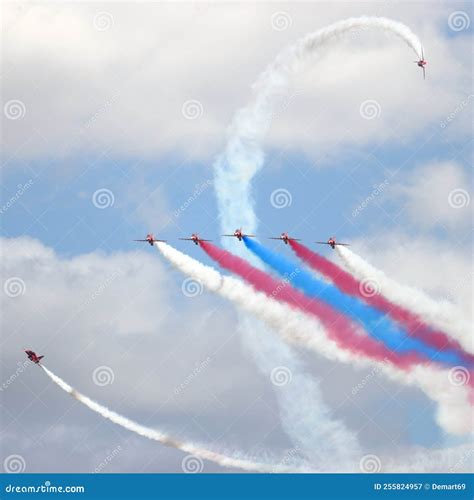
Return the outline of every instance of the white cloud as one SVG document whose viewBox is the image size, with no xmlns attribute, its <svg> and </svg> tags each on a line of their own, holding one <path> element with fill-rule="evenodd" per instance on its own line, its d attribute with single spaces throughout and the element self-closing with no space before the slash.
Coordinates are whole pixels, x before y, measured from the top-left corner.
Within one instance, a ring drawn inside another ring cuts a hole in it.
<svg viewBox="0 0 474 500">
<path fill-rule="evenodd" d="M 406 212 L 414 223 L 421 228 L 429 228 L 437 226 L 460 230 L 471 229 L 472 223 L 472 186 L 467 174 L 460 164 L 453 162 L 435 162 L 416 167 L 399 185 L 394 185 L 392 191 L 395 196 L 399 196 L 404 204 Z M 463 240 L 463 235 L 458 234 L 456 239 Z"/>
<path fill-rule="evenodd" d="M 330 52 L 314 62 L 314 69 L 302 73 L 295 84 L 296 98 L 277 118 L 269 137 L 269 144 L 280 148 L 302 148 L 313 154 L 319 154 L 339 143 L 362 143 L 390 137 L 396 128 L 396 137 L 410 137 L 431 121 L 438 127 L 465 97 L 469 87 L 468 40 L 462 37 L 449 41 L 432 28 L 437 23 L 445 22 L 451 9 L 440 4 L 431 6 L 429 21 L 419 23 L 425 12 L 413 5 L 380 6 L 332 5 L 328 8 L 321 4 L 279 5 L 279 10 L 287 11 L 293 21 L 287 30 L 277 31 L 271 28 L 272 5 L 230 4 L 145 4 L 130 6 L 120 3 L 108 3 L 104 8 L 113 17 L 113 23 L 104 31 L 94 28 L 94 16 L 99 12 L 95 4 L 71 4 L 31 5 L 27 8 L 18 3 L 6 5 L 4 52 L 4 99 L 19 99 L 26 105 L 26 115 L 20 120 L 4 120 L 4 139 L 6 152 L 28 158 L 44 154 L 58 156 L 78 154 L 86 148 L 106 149 L 117 155 L 125 153 L 144 157 L 173 152 L 210 158 L 222 147 L 226 129 L 234 112 L 251 99 L 250 86 L 265 67 L 287 45 L 303 35 L 339 18 L 363 14 L 387 15 L 404 21 L 422 36 L 429 61 L 427 81 L 423 81 L 420 72 L 412 63 L 413 55 L 400 41 L 379 33 L 362 33 L 334 44 Z M 376 120 L 363 120 L 359 113 L 360 103 L 369 98 L 380 102 L 381 114 Z M 453 136 L 468 124 L 470 112 L 459 112 L 443 133 Z M 202 115 L 192 121 L 183 116 L 182 106 L 187 100 L 198 100 L 202 106 Z"/>
</svg>

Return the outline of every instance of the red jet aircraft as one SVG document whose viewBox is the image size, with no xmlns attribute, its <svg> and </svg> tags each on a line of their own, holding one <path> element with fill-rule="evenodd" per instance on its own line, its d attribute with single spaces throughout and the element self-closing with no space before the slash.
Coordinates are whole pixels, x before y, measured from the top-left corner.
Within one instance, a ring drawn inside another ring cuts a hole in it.
<svg viewBox="0 0 474 500">
<path fill-rule="evenodd" d="M 335 249 L 335 246 L 338 245 L 346 246 L 350 246 L 349 244 L 345 243 L 337 243 L 335 237 L 330 237 L 327 242 L 318 241 L 315 243 L 320 244 L 325 244 L 330 245 L 332 249 Z"/>
<path fill-rule="evenodd" d="M 148 233 L 145 239 L 132 240 L 138 242 L 147 242 L 152 246 L 153 246 L 155 242 L 165 242 L 165 240 L 155 239 L 153 234 L 151 232 L 149 235 Z"/>
<path fill-rule="evenodd" d="M 198 234 L 197 233 L 193 233 L 190 238 L 179 238 L 180 240 L 193 241 L 195 245 L 199 245 L 200 242 L 205 241 L 213 241 L 211 240 L 199 238 Z"/>
<path fill-rule="evenodd" d="M 24 350 L 30 360 L 36 364 L 39 364 L 40 360 L 45 356 L 37 356 L 35 352 L 31 350 Z"/>
<path fill-rule="evenodd" d="M 288 241 L 302 241 L 299 239 L 289 237 L 288 233 L 287 232 L 283 232 L 279 237 L 271 237 L 268 239 L 278 240 L 282 240 L 286 245 L 290 242 Z"/>
<path fill-rule="evenodd" d="M 423 77 L 425 80 L 425 67 L 427 63 L 427 62 L 424 58 L 424 51 L 422 47 L 422 58 L 419 60 L 418 61 L 414 61 L 414 63 L 416 63 L 418 67 L 422 68 L 423 72 Z"/>
<path fill-rule="evenodd" d="M 240 241 L 242 241 L 242 239 L 244 236 L 249 237 L 255 237 L 255 235 L 248 235 L 243 233 L 242 228 L 238 229 L 236 229 L 233 234 L 226 234 L 222 236 L 229 237 L 235 237 Z"/>
</svg>

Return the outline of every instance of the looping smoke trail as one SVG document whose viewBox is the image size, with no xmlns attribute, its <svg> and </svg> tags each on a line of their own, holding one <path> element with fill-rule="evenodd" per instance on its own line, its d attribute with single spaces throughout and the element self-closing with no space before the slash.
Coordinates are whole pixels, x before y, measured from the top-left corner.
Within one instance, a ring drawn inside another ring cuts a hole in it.
<svg viewBox="0 0 474 500">
<path fill-rule="evenodd" d="M 416 366 L 408 373 L 395 367 L 389 363 L 368 359 L 340 349 L 334 341 L 326 335 L 324 328 L 316 319 L 274 300 L 246 285 L 240 280 L 227 276 L 223 276 L 213 268 L 206 266 L 168 245 L 157 241 L 155 245 L 166 259 L 180 271 L 199 281 L 208 289 L 233 302 L 243 310 L 253 314 L 289 342 L 300 344 L 321 354 L 331 360 L 350 364 L 360 367 L 373 367 L 399 383 L 416 386 L 423 390 L 429 397 L 438 403 L 436 415 L 438 424 L 448 432 L 460 435 L 472 432 L 472 410 L 469 404 L 470 393 L 468 386 L 451 384 L 449 380 L 449 373 L 444 370 L 437 370 L 427 366 Z M 347 435 L 342 442 L 354 443 L 354 438 L 343 428 L 342 432 Z M 349 455 L 353 454 L 350 445 L 347 449 Z M 316 433 L 318 430 L 318 424 L 313 424 Z M 326 439 L 335 440 L 330 435 Z"/>
<path fill-rule="evenodd" d="M 336 247 L 338 253 L 348 271 L 361 281 L 370 279 L 377 283 L 380 292 L 384 295 L 393 303 L 411 310 L 425 319 L 427 323 L 448 333 L 459 342 L 466 351 L 474 354 L 474 347 L 472 341 L 472 326 L 468 320 L 464 318 L 462 312 L 451 304 L 433 300 L 422 291 L 399 283 L 388 277 L 381 271 L 375 268 L 361 257 L 345 247 Z"/>
<path fill-rule="evenodd" d="M 141 425 L 109 409 L 85 396 L 72 387 L 59 377 L 53 373 L 43 365 L 40 366 L 50 378 L 55 383 L 66 392 L 93 411 L 114 423 L 130 431 L 154 441 L 157 441 L 166 446 L 172 447 L 201 458 L 218 464 L 224 467 L 235 468 L 247 471 L 260 472 L 283 472 L 298 471 L 299 467 L 290 467 L 285 465 L 279 464 L 272 465 L 259 463 L 243 459 L 235 458 L 212 451 L 188 442 L 179 441 L 162 432 Z M 301 472 L 305 471 L 300 469 Z"/>
<path fill-rule="evenodd" d="M 414 52 L 417 58 L 421 58 L 421 41 L 405 24 L 381 17 L 362 16 L 340 21 L 301 38 L 296 44 L 280 53 L 260 76 L 254 86 L 256 93 L 254 103 L 237 112 L 229 129 L 229 137 L 223 154 L 217 158 L 214 164 L 215 172 L 215 184 L 222 227 L 224 229 L 240 224 L 253 233 L 256 229 L 256 219 L 250 192 L 250 184 L 253 177 L 263 165 L 264 157 L 262 142 L 270 126 L 275 99 L 288 93 L 289 78 L 297 69 L 299 65 L 312 57 L 328 43 L 350 31 L 372 28 L 390 32 L 402 39 Z"/>
<path fill-rule="evenodd" d="M 389 315 L 393 319 L 405 327 L 410 335 L 417 337 L 424 342 L 440 350 L 454 350 L 467 364 L 472 365 L 474 357 L 462 351 L 459 343 L 451 339 L 443 332 L 431 329 L 422 319 L 408 310 L 389 301 L 378 289 L 371 293 L 364 293 L 364 282 L 359 281 L 346 271 L 321 255 L 311 250 L 304 245 L 291 239 L 289 244 L 297 256 L 307 265 L 330 280 L 343 292 L 359 298 L 370 305 Z"/>
</svg>

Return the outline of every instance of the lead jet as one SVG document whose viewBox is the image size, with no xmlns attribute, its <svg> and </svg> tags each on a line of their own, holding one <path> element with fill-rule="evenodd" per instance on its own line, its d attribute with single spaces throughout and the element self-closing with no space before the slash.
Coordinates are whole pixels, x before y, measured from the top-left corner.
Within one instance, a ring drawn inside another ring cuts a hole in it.
<svg viewBox="0 0 474 500">
<path fill-rule="evenodd" d="M 242 228 L 238 229 L 236 229 L 233 234 L 225 234 L 222 236 L 229 237 L 235 237 L 240 241 L 242 241 L 243 237 L 255 237 L 255 235 L 250 235 L 244 234 Z"/>
<path fill-rule="evenodd" d="M 418 67 L 422 68 L 423 72 L 423 77 L 425 80 L 425 66 L 427 65 L 427 61 L 424 58 L 424 51 L 422 46 L 422 56 L 420 60 L 414 61 L 414 63 L 416 63 Z"/>
</svg>

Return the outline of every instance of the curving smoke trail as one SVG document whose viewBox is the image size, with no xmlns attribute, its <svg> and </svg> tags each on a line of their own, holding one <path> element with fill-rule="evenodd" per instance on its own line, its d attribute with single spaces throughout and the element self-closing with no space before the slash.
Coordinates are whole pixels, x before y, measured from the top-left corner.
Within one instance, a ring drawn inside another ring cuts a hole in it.
<svg viewBox="0 0 474 500">
<path fill-rule="evenodd" d="M 451 350 L 457 353 L 462 361 L 468 365 L 472 365 L 474 360 L 472 355 L 462 351 L 459 343 L 448 337 L 444 332 L 430 328 L 420 317 L 403 307 L 391 302 L 378 290 L 376 282 L 368 281 L 360 281 L 356 279 L 349 273 L 329 260 L 300 243 L 290 239 L 289 244 L 297 256 L 314 270 L 329 279 L 343 292 L 360 299 L 388 315 L 403 326 L 409 334 L 418 338 L 425 343 L 434 347 L 438 350 Z M 370 288 L 372 282 L 375 286 Z"/>
<path fill-rule="evenodd" d="M 244 236 L 243 240 L 246 246 L 266 264 L 276 271 L 281 276 L 287 276 L 294 273 L 291 284 L 301 290 L 309 297 L 320 300 L 340 311 L 356 322 L 360 322 L 369 335 L 382 342 L 390 349 L 396 352 L 400 358 L 411 356 L 416 353 L 432 361 L 454 366 L 464 363 L 463 359 L 456 352 L 448 351 L 440 351 L 423 343 L 417 339 L 408 336 L 405 331 L 388 319 L 384 314 L 353 297 L 343 294 L 335 287 L 318 279 L 310 273 L 300 269 L 297 274 L 294 270 L 299 268 L 296 263 L 277 253 L 272 251 L 255 240 Z"/>
<path fill-rule="evenodd" d="M 267 464 L 255 462 L 250 460 L 233 457 L 209 450 L 201 446 L 187 442 L 177 440 L 162 432 L 141 425 L 119 414 L 92 400 L 79 392 L 53 373 L 43 365 L 40 366 L 50 378 L 55 383 L 66 392 L 93 411 L 99 414 L 103 417 L 124 428 L 139 435 L 160 443 L 166 446 L 172 447 L 193 455 L 202 459 L 211 461 L 225 467 L 239 469 L 252 472 L 288 472 L 297 470 L 306 471 L 298 466 L 290 467 L 284 464 Z"/>
<path fill-rule="evenodd" d="M 264 164 L 263 141 L 270 126 L 276 99 L 288 94 L 290 77 L 302 63 L 306 62 L 323 50 L 326 45 L 350 31 L 370 29 L 378 29 L 389 32 L 402 39 L 414 52 L 417 58 L 421 58 L 421 41 L 405 24 L 382 17 L 362 16 L 339 21 L 301 38 L 292 46 L 280 53 L 259 77 L 254 86 L 255 94 L 254 100 L 250 105 L 236 113 L 230 127 L 225 151 L 214 162 L 215 176 L 215 185 L 222 228 L 225 230 L 242 224 L 248 231 L 255 232 L 257 223 L 250 191 L 250 185 L 253 178 Z"/>
<path fill-rule="evenodd" d="M 350 364 L 363 368 L 372 367 L 401 384 L 418 386 L 432 399 L 438 403 L 436 418 L 439 425 L 448 432 L 461 435 L 472 432 L 472 410 L 469 403 L 470 389 L 460 381 L 452 384 L 452 373 L 429 366 L 416 366 L 409 372 L 395 368 L 392 364 L 355 355 L 349 351 L 344 351 L 327 335 L 322 325 L 315 319 L 289 306 L 271 299 L 239 280 L 228 276 L 223 276 L 213 268 L 206 266 L 168 245 L 157 241 L 155 244 L 164 257 L 181 272 L 197 280 L 207 289 L 231 301 L 244 311 L 254 315 L 281 336 L 286 341 L 302 345 L 319 353 L 331 360 Z M 322 439 L 327 439 L 332 443 L 343 443 L 342 449 L 336 448 L 332 452 L 343 468 L 348 461 L 352 463 L 349 457 L 357 456 L 358 447 L 354 436 L 350 433 L 338 422 L 329 422 L 337 426 L 330 432 L 325 432 L 330 428 L 327 424 L 328 415 L 317 405 L 311 404 L 308 418 L 312 422 L 313 432 Z M 293 402 L 304 405 L 304 399 L 296 397 Z M 253 329 L 251 333 L 258 336 L 261 332 Z"/>
<path fill-rule="evenodd" d="M 453 338 L 457 339 L 464 349 L 470 353 L 474 353 L 474 348 L 472 340 L 472 326 L 468 320 L 464 318 L 462 312 L 448 302 L 435 301 L 420 290 L 399 283 L 385 275 L 382 271 L 375 268 L 361 257 L 345 247 L 336 247 L 338 253 L 348 271 L 360 280 L 371 280 L 376 284 L 381 294 L 393 303 L 410 310 L 423 317 L 432 327 L 447 331 Z"/>
<path fill-rule="evenodd" d="M 373 28 L 391 32 L 406 42 L 414 51 L 419 59 L 421 54 L 421 43 L 408 27 L 400 23 L 384 18 L 362 16 L 338 22 L 301 38 L 295 45 L 284 51 L 267 68 L 259 77 L 254 87 L 255 99 L 250 105 L 236 113 L 229 129 L 227 142 L 224 152 L 214 161 L 215 179 L 214 185 L 216 192 L 221 226 L 223 230 L 243 224 L 247 230 L 255 231 L 256 227 L 256 219 L 250 192 L 251 179 L 263 165 L 264 159 L 262 144 L 271 122 L 275 100 L 288 94 L 289 78 L 299 65 L 314 55 L 328 43 L 347 32 L 360 29 Z M 257 360 L 262 373 L 267 374 L 264 367 L 269 365 L 277 350 L 281 359 L 285 359 L 286 364 L 299 373 L 301 379 L 306 378 L 305 384 L 311 384 L 310 379 L 302 373 L 294 355 L 278 339 L 274 339 L 255 323 L 252 328 L 260 333 L 258 342 L 247 333 L 243 336 L 247 346 Z M 283 399 L 279 401 L 283 408 L 282 414 L 288 421 L 287 428 L 291 437 L 301 443 L 307 441 L 309 436 L 316 437 L 313 426 L 309 425 L 303 430 L 297 409 L 311 405 L 311 401 L 306 397 L 301 397 L 297 403 L 289 405 Z"/>
<path fill-rule="evenodd" d="M 313 315 L 322 323 L 329 337 L 335 341 L 339 347 L 356 355 L 361 355 L 381 361 L 387 361 L 401 368 L 405 368 L 422 361 L 415 355 L 401 357 L 391 350 L 386 348 L 380 343 L 368 337 L 342 314 L 320 301 L 309 298 L 291 286 L 296 279 L 301 270 L 295 267 L 283 276 L 284 281 L 276 280 L 264 272 L 254 267 L 241 258 L 208 242 L 202 242 L 201 246 L 206 253 L 222 267 L 241 277 L 258 291 L 264 293 L 269 297 L 286 303 L 293 307 Z"/>
</svg>

